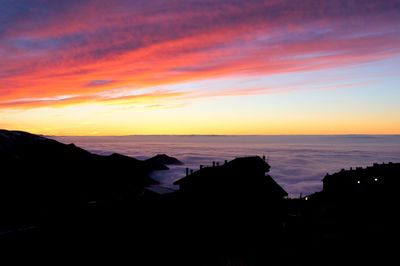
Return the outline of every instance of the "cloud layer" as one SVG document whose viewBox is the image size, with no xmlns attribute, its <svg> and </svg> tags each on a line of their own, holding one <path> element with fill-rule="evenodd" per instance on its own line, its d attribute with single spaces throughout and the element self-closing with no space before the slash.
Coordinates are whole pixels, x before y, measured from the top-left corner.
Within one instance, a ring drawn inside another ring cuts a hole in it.
<svg viewBox="0 0 400 266">
<path fill-rule="evenodd" d="M 136 136 L 114 137 L 59 137 L 55 139 L 65 143 L 74 143 L 96 153 L 103 154 L 109 154 L 117 152 L 142 159 L 146 159 L 160 153 L 166 153 L 177 158 L 186 164 L 179 166 L 172 166 L 171 170 L 154 173 L 154 177 L 167 187 L 177 188 L 171 184 L 184 176 L 186 167 L 196 170 L 201 165 L 212 165 L 212 161 L 223 163 L 225 159 L 230 160 L 242 156 L 267 155 L 271 166 L 271 176 L 288 191 L 291 197 L 298 197 L 300 193 L 304 195 L 322 190 L 322 179 L 326 173 L 334 173 L 343 168 L 349 169 L 350 167 L 369 166 L 376 162 L 396 162 L 400 155 L 400 136 L 353 136 Z"/>
<path fill-rule="evenodd" d="M 291 1 L 180 0 L 168 1 L 159 0 L 117 1 L 96 0 L 24 1 L 1 0 L 0 17 L 0 108 L 26 108 L 91 103 L 118 104 L 157 99 L 203 95 L 202 91 L 174 91 L 173 85 L 185 82 L 233 76 L 258 76 L 339 67 L 382 59 L 400 54 L 400 1 L 392 0 L 382 1 L 378 0 L 320 1 L 315 0 Z M 269 92 L 268 88 L 247 88 L 243 90 L 222 91 L 213 87 L 215 94 L 239 95 Z M 155 88 L 159 86 L 171 86 L 169 90 Z"/>
</svg>

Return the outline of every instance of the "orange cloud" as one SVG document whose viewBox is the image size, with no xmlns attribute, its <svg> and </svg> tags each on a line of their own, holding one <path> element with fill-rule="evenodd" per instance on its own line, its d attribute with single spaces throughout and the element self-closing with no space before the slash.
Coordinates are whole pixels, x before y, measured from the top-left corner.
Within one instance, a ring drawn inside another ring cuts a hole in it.
<svg viewBox="0 0 400 266">
<path fill-rule="evenodd" d="M 300 2 L 292 1 L 244 1 L 238 4 L 227 1 L 207 1 L 203 4 L 176 0 L 166 6 L 164 1 L 139 2 L 125 1 L 114 3 L 110 1 L 60 1 L 47 3 L 47 8 L 30 3 L 26 3 L 33 11 L 14 9 L 13 3 L 5 6 L 6 14 L 14 14 L 0 29 L 0 53 L 2 60 L 0 67 L 0 108 L 22 107 L 57 106 L 95 102 L 119 104 L 133 100 L 181 97 L 185 92 L 157 93 L 108 99 L 98 95 L 114 90 L 140 91 L 149 88 L 220 77 L 247 75 L 267 75 L 300 71 L 309 71 L 367 62 L 400 54 L 400 31 L 396 28 L 399 18 L 393 10 L 397 1 L 351 1 L 345 6 L 335 2 L 321 3 L 309 0 Z M 259 93 L 259 90 L 250 89 L 244 94 Z M 214 94 L 219 95 L 217 87 Z"/>
<path fill-rule="evenodd" d="M 172 98 L 186 95 L 182 92 L 164 91 L 153 91 L 153 92 L 134 94 L 136 95 L 118 96 L 103 96 L 98 94 L 93 95 L 79 96 L 62 96 L 39 98 L 23 98 L 15 100 L 5 101 L 0 103 L 0 108 L 11 108 L 26 109 L 46 106 L 59 107 L 67 106 L 72 105 L 89 103 L 112 104 L 120 105 L 140 103 L 150 103 L 158 100 Z"/>
</svg>

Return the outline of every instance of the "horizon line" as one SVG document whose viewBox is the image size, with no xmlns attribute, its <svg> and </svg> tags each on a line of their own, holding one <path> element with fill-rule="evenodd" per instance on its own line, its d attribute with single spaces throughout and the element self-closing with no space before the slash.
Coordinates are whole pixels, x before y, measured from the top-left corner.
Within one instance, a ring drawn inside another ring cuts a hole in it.
<svg viewBox="0 0 400 266">
<path fill-rule="evenodd" d="M 167 136 L 190 137 L 252 137 L 275 136 L 400 136 L 400 133 L 384 134 L 357 133 L 346 133 L 342 134 L 137 134 L 115 135 L 59 135 L 37 134 L 46 137 L 123 137 L 144 136 Z"/>
</svg>

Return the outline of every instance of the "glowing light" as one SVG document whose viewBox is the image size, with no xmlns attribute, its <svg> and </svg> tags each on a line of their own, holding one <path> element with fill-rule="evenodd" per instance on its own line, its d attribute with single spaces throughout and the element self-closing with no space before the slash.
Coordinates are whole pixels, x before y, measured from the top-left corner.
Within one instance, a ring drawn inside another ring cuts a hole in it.
<svg viewBox="0 0 400 266">
<path fill-rule="evenodd" d="M 356 182 L 359 184 L 362 182 L 358 181 Z"/>
</svg>

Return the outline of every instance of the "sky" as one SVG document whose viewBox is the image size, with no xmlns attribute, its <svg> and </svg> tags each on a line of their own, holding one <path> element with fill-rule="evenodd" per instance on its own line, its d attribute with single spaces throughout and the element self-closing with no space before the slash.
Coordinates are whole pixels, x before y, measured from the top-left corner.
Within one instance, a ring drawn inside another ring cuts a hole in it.
<svg viewBox="0 0 400 266">
<path fill-rule="evenodd" d="M 118 0 L 0 0 L 0 128 L 21 130 L 50 135 L 116 135 L 151 134 L 400 134 L 400 0 L 273 0 L 269 1 L 249 0 Z"/>
</svg>

